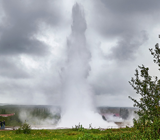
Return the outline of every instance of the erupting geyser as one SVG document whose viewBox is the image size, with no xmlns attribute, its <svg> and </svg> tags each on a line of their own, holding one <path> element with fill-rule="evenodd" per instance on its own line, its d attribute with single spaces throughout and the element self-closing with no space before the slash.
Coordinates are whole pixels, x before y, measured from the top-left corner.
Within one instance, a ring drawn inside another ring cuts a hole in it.
<svg viewBox="0 0 160 140">
<path fill-rule="evenodd" d="M 106 123 L 108 122 L 102 120 L 102 118 L 100 114 L 94 112 L 93 95 L 91 88 L 86 79 L 89 73 L 90 68 L 89 63 L 90 58 L 91 56 L 89 50 L 87 49 L 87 45 L 85 35 L 85 31 L 87 28 L 83 10 L 81 10 L 80 5 L 76 3 L 73 7 L 72 11 L 72 15 L 73 23 L 71 27 L 72 31 L 70 36 L 67 41 L 67 47 L 68 60 L 67 60 L 65 69 L 63 71 L 62 77 L 63 85 L 62 83 L 63 95 L 63 100 L 61 120 L 58 126 L 59 127 L 67 127 L 71 128 L 73 126 L 80 124 L 87 128 L 89 127 L 89 124 L 92 124 L 92 127 L 101 127 L 106 128 L 110 126 L 117 126 L 113 123 Z"/>
</svg>

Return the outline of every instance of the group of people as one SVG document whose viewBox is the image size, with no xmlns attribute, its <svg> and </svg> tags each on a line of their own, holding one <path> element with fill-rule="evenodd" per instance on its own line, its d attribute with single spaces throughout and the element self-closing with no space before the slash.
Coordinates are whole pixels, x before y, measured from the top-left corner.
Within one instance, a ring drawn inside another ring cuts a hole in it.
<svg viewBox="0 0 160 140">
<path fill-rule="evenodd" d="M 0 121 L 0 123 L 1 129 L 5 129 L 5 119 L 4 121 Z"/>
</svg>

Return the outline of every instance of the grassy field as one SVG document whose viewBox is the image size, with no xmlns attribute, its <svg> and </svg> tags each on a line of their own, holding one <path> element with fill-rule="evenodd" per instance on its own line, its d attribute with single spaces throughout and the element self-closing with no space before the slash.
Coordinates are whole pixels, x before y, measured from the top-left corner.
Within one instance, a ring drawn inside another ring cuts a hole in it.
<svg viewBox="0 0 160 140">
<path fill-rule="evenodd" d="M 133 130 L 132 128 L 110 129 L 105 130 L 93 129 L 85 129 L 81 128 L 83 129 L 66 129 L 48 130 L 32 130 L 30 134 L 26 134 L 20 133 L 21 134 L 16 134 L 16 131 L 0 131 L 0 139 L 3 140 L 41 140 L 93 140 L 107 140 L 113 139 L 113 140 L 127 139 L 131 139 L 131 135 Z"/>
</svg>

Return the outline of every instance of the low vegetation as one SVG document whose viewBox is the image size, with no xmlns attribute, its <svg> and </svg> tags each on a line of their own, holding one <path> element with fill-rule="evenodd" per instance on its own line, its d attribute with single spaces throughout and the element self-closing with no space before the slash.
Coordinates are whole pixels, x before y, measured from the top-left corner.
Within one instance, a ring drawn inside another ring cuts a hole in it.
<svg viewBox="0 0 160 140">
<path fill-rule="evenodd" d="M 18 131 L 0 131 L 0 139 L 7 140 L 16 140 L 20 139 L 27 140 L 32 140 L 36 139 L 41 140 L 47 140 L 51 139 L 56 140 L 151 140 L 155 139 L 158 140 L 159 138 L 160 137 L 155 138 L 153 137 L 154 133 L 149 127 L 147 131 L 140 132 L 142 131 L 135 128 L 129 128 L 111 129 L 104 130 L 100 129 L 82 129 L 83 125 L 81 128 L 77 129 L 65 129 L 47 130 L 31 130 L 29 134 L 21 132 L 22 133 L 15 133 Z"/>
<path fill-rule="evenodd" d="M 16 134 L 24 133 L 25 134 L 30 134 L 31 132 L 31 128 L 29 124 L 25 122 L 25 123 L 18 128 L 15 132 L 16 132 Z"/>
</svg>

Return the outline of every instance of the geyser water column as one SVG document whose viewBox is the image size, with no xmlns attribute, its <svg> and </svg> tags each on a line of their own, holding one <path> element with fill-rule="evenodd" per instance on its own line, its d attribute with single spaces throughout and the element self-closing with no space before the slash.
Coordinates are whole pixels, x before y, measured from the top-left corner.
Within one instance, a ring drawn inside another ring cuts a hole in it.
<svg viewBox="0 0 160 140">
<path fill-rule="evenodd" d="M 81 124 L 85 127 L 88 128 L 90 123 L 94 127 L 100 127 L 117 126 L 113 123 L 108 123 L 102 120 L 102 118 L 98 113 L 94 113 L 93 97 L 93 93 L 90 86 L 87 81 L 87 77 L 90 69 L 89 62 L 91 56 L 89 50 L 87 49 L 87 45 L 85 36 L 85 32 L 87 28 L 87 25 L 84 17 L 84 13 L 80 6 L 76 3 L 73 7 L 72 12 L 72 16 L 73 22 L 71 28 L 71 34 L 68 39 L 67 42 L 67 52 L 68 58 L 66 63 L 66 67 L 64 69 L 62 73 L 62 82 L 63 80 L 62 88 L 63 92 L 62 111 L 61 119 L 59 124 L 58 127 L 68 127 L 70 128 L 75 126 L 76 125 Z"/>
</svg>

